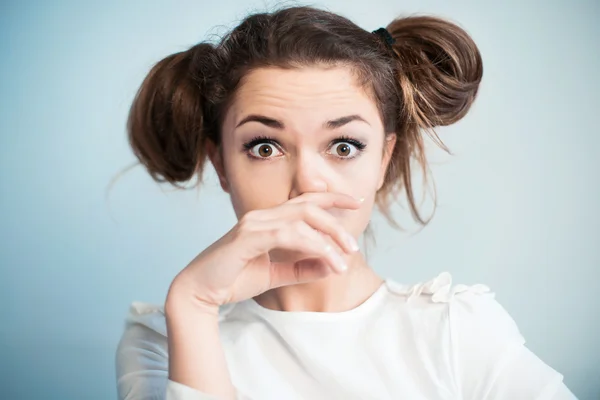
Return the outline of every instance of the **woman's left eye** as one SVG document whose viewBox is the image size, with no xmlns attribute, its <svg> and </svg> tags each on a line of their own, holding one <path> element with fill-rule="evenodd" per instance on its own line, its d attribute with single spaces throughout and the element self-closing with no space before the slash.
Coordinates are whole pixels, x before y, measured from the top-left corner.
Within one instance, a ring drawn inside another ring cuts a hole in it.
<svg viewBox="0 0 600 400">
<path fill-rule="evenodd" d="M 354 144 L 347 141 L 340 141 L 333 144 L 329 153 L 336 157 L 341 158 L 353 158 L 358 155 L 358 154 L 364 147 L 364 145 L 358 144 Z"/>
</svg>

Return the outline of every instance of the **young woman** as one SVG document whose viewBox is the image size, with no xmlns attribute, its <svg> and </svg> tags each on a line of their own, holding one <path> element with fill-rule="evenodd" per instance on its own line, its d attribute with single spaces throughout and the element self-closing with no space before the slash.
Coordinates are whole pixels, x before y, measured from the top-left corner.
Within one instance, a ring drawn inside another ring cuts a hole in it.
<svg viewBox="0 0 600 400">
<path fill-rule="evenodd" d="M 559 375 L 527 349 L 515 323 L 484 286 L 451 286 L 450 275 L 442 274 L 428 282 L 408 287 L 380 277 L 369 267 L 355 242 L 367 227 L 375 204 L 385 213 L 398 190 L 405 190 L 415 220 L 425 224 L 416 207 L 411 186 L 411 160 L 425 166 L 423 134 L 438 126 L 451 124 L 464 116 L 474 100 L 482 77 L 482 59 L 472 39 L 458 26 L 433 17 L 403 17 L 374 32 L 366 31 L 341 16 L 304 6 L 249 16 L 216 46 L 204 42 L 160 61 L 148 74 L 132 106 L 128 128 L 132 150 L 156 180 L 177 184 L 201 175 L 208 158 L 212 163 L 238 217 L 237 225 L 188 264 L 172 282 L 163 308 L 135 302 L 117 352 L 118 398 L 131 400 L 168 399 L 477 399 L 574 399 Z"/>
</svg>

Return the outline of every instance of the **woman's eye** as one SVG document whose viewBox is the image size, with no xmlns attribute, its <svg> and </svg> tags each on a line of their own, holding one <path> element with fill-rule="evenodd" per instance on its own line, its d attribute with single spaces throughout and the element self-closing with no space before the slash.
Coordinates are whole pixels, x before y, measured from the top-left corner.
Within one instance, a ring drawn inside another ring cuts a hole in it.
<svg viewBox="0 0 600 400">
<path fill-rule="evenodd" d="M 358 150 L 355 146 L 349 143 L 345 142 L 340 142 L 333 145 L 331 153 L 335 156 L 342 158 L 351 158 L 355 156 Z"/>
<path fill-rule="evenodd" d="M 277 156 L 281 154 L 275 145 L 268 143 L 261 143 L 251 147 L 250 151 L 251 155 L 257 158 L 269 158 L 273 156 Z"/>
</svg>

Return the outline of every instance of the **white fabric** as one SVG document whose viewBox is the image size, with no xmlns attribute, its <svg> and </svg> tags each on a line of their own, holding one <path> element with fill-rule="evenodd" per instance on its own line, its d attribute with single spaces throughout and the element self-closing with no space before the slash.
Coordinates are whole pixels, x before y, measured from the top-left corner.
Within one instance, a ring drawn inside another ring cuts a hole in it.
<svg viewBox="0 0 600 400">
<path fill-rule="evenodd" d="M 562 375 L 545 364 L 524 346 L 524 340 L 514 322 L 484 285 L 452 287 L 450 274 L 444 273 L 431 281 L 409 287 L 388 280 L 365 302 L 353 310 L 339 313 L 285 312 L 266 309 L 251 299 L 221 308 L 220 332 L 232 380 L 241 400 L 296 399 L 325 400 L 384 399 L 439 400 L 459 399 L 488 400 L 571 400 L 576 398 L 562 383 Z M 117 352 L 117 380 L 119 400 L 211 400 L 215 398 L 168 379 L 168 355 L 165 320 L 162 308 L 142 303 L 133 303 L 126 327 Z"/>
</svg>

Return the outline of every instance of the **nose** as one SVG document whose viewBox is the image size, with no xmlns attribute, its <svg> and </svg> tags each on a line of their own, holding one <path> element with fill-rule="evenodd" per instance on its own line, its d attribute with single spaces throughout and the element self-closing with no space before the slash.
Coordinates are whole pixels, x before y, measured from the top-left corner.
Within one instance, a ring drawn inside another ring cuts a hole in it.
<svg viewBox="0 0 600 400">
<path fill-rule="evenodd" d="M 321 164 L 318 159 L 307 157 L 298 157 L 295 164 L 295 168 L 293 175 L 292 185 L 289 197 L 291 199 L 307 192 L 328 192 L 328 184 L 325 178 L 326 166 Z"/>
</svg>

